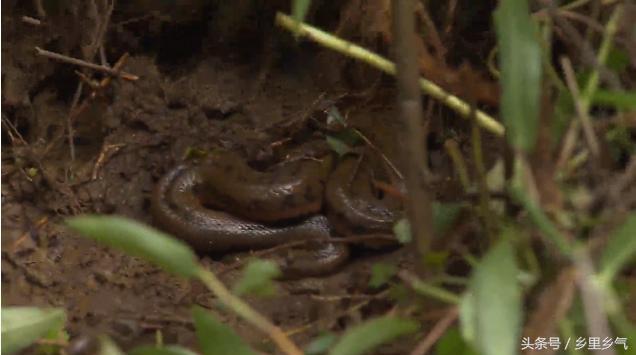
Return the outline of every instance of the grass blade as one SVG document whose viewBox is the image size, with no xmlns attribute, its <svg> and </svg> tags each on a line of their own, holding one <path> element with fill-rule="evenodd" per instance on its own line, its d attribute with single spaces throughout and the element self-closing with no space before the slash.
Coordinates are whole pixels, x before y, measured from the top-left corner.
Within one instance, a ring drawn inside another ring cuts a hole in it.
<svg viewBox="0 0 636 355">
<path fill-rule="evenodd" d="M 400 336 L 412 333 L 418 330 L 419 324 L 412 320 L 388 316 L 374 319 L 363 323 L 348 330 L 337 343 L 329 354 L 332 355 L 357 355 L 366 353 L 385 343 L 392 341 Z"/>
<path fill-rule="evenodd" d="M 606 282 L 610 282 L 615 276 L 626 264 L 631 263 L 636 266 L 636 213 L 632 213 L 622 225 L 617 230 L 613 232 L 605 249 L 601 257 L 600 268 L 601 279 Z"/>
<path fill-rule="evenodd" d="M 14 353 L 30 345 L 38 339 L 55 330 L 63 328 L 65 321 L 65 313 L 63 309 L 49 308 L 23 307 L 10 307 L 2 309 L 1 316 L 1 351 L 3 355 Z"/>
<path fill-rule="evenodd" d="M 184 243 L 175 239 L 164 233 L 135 221 L 126 218 L 113 216 L 84 215 L 67 219 L 67 224 L 74 230 L 87 237 L 109 246 L 122 250 L 134 256 L 138 256 L 158 265 L 168 271 L 184 277 L 191 277 L 195 276 L 197 269 L 196 257 L 192 250 Z"/>
<path fill-rule="evenodd" d="M 204 355 L 255 355 L 251 348 L 230 328 L 221 323 L 205 310 L 200 307 L 194 307 L 192 311 L 195 324 L 197 338 L 202 351 Z"/>
<path fill-rule="evenodd" d="M 499 63 L 501 74 L 502 97 L 501 102 L 501 112 L 506 127 L 508 142 L 516 148 L 527 152 L 532 150 L 535 144 L 540 104 L 539 100 L 542 74 L 541 54 L 540 49 L 536 36 L 536 27 L 530 18 L 527 0 L 502 0 L 494 14 L 499 48 Z"/>
<path fill-rule="evenodd" d="M 460 316 L 464 335 L 475 344 L 476 350 L 485 355 L 504 355 L 517 353 L 521 328 L 521 293 L 517 278 L 518 271 L 515 261 L 515 252 L 509 242 L 503 240 L 489 251 L 474 271 L 469 288 L 461 307 Z"/>
</svg>

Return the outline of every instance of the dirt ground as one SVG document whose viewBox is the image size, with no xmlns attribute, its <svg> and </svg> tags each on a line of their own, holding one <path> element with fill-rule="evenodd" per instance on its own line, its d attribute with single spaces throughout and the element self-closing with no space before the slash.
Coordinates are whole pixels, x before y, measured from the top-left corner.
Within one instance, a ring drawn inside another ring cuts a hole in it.
<svg viewBox="0 0 636 355">
<path fill-rule="evenodd" d="M 106 53 L 113 62 L 126 51 L 131 53 L 123 69 L 140 77 L 137 81 L 116 80 L 90 100 L 85 84 L 83 98 L 89 106 L 73 119 L 73 154 L 69 147 L 66 130 L 69 109 L 78 81 L 74 67 L 34 55 L 34 46 L 77 55 L 74 41 L 83 41 L 79 28 L 88 23 L 72 24 L 72 12 L 59 14 L 44 25 L 34 26 L 19 20 L 24 15 L 30 15 L 31 7 L 3 1 L 3 34 L 2 287 L 2 305 L 57 306 L 67 310 L 69 334 L 74 341 L 102 333 L 108 334 L 124 349 L 153 342 L 157 329 L 162 331 L 164 342 L 195 346 L 190 310 L 193 303 L 210 309 L 258 348 L 271 353 L 273 346 L 235 317 L 219 312 L 210 293 L 200 284 L 177 279 L 140 260 L 70 234 L 63 223 L 65 217 L 81 213 L 119 214 L 150 224 L 149 196 L 156 181 L 192 149 L 206 150 L 219 146 L 243 151 L 249 157 L 268 156 L 271 144 L 286 137 L 288 123 L 318 116 L 323 103 L 332 100 L 357 128 L 395 125 L 394 93 L 386 79 L 374 71 L 359 66 L 342 74 L 351 63 L 331 53 L 311 47 L 297 47 L 268 38 L 248 41 L 249 49 L 233 47 L 237 42 L 215 43 L 216 36 L 206 30 L 208 17 L 163 22 L 154 19 L 124 24 L 131 12 L 115 15 Z M 407 249 L 382 252 L 356 251 L 350 263 L 334 276 L 278 283 L 277 297 L 249 299 L 255 307 L 284 329 L 301 345 L 323 330 L 339 331 L 360 319 L 384 313 L 394 305 L 386 291 L 368 288 L 371 264 L 382 261 L 410 269 L 414 259 Z M 231 285 L 238 271 L 222 271 L 251 255 L 246 252 L 220 256 L 202 256 L 202 261 Z M 395 347 L 385 347 L 382 353 L 395 354 L 412 347 L 418 336 Z M 395 141 L 382 134 L 371 137 L 386 153 Z M 201 31 L 199 40 L 183 41 L 181 36 L 190 37 Z M 445 165 L 439 156 L 436 164 Z"/>
</svg>

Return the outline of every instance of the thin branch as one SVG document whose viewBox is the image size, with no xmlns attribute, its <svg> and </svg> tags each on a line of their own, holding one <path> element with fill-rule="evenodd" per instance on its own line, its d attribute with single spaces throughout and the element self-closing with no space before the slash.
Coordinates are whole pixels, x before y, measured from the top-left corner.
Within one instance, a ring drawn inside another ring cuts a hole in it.
<svg viewBox="0 0 636 355">
<path fill-rule="evenodd" d="M 35 46 L 36 54 L 42 56 L 59 61 L 83 67 L 98 71 L 122 78 L 126 80 L 135 81 L 140 78 L 136 75 L 132 74 L 122 71 L 121 72 L 113 68 L 108 67 L 89 62 L 76 58 L 71 57 L 64 55 L 39 48 Z"/>
<path fill-rule="evenodd" d="M 424 338 L 418 344 L 415 348 L 409 355 L 423 355 L 429 352 L 432 347 L 446 331 L 457 319 L 459 315 L 458 307 L 454 306 L 448 310 L 442 319 L 440 319 Z"/>
<path fill-rule="evenodd" d="M 404 178 L 403 174 L 401 172 L 391 161 L 379 148 L 375 145 L 359 130 L 354 128 L 353 130 L 357 133 L 360 138 L 370 147 L 380 155 L 380 156 L 383 160 L 400 179 L 403 180 Z"/>
<path fill-rule="evenodd" d="M 21 20 L 25 23 L 36 26 L 40 26 L 42 25 L 42 21 L 38 19 L 32 17 L 26 16 L 22 16 Z"/>
<path fill-rule="evenodd" d="M 562 69 L 563 69 L 567 85 L 573 98 L 575 109 L 580 120 L 587 143 L 591 152 L 594 157 L 598 157 L 600 153 L 600 149 L 598 141 L 595 135 L 587 109 L 584 106 L 584 102 L 582 98 L 575 78 L 575 74 L 570 61 L 567 57 L 562 57 L 560 58 Z"/>
<path fill-rule="evenodd" d="M 368 64 L 384 72 L 392 75 L 396 75 L 396 68 L 394 63 L 383 57 L 367 50 L 359 46 L 334 36 L 304 23 L 298 22 L 286 15 L 279 12 L 276 16 L 276 23 L 298 36 L 304 36 L 326 47 Z M 471 117 L 471 109 L 470 105 L 456 96 L 450 94 L 434 83 L 421 77 L 419 79 L 419 85 L 422 91 L 450 108 L 465 118 Z M 498 136 L 503 136 L 505 132 L 503 125 L 497 121 L 491 116 L 480 110 L 476 110 L 475 116 L 480 126 L 492 133 Z M 414 75 L 418 78 L 418 73 Z"/>
</svg>

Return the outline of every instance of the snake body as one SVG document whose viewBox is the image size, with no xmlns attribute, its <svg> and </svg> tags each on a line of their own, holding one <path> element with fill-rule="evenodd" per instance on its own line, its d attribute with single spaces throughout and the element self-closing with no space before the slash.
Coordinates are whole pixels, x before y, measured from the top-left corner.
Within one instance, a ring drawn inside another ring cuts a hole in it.
<svg viewBox="0 0 636 355">
<path fill-rule="evenodd" d="M 260 249 L 300 240 L 322 240 L 310 255 L 290 262 L 283 270 L 285 274 L 295 276 L 310 276 L 327 274 L 334 271 L 348 259 L 350 249 L 343 243 L 329 243 L 338 230 L 340 235 L 363 234 L 391 234 L 391 228 L 399 213 L 389 204 L 369 194 L 371 190 L 367 182 L 364 188 L 346 189 L 353 173 L 353 159 L 345 159 L 333 172 L 330 158 L 317 161 L 305 161 L 268 172 L 255 171 L 234 153 L 226 153 L 214 160 L 198 166 L 182 164 L 173 168 L 159 180 L 152 197 L 151 211 L 155 221 L 161 228 L 184 240 L 200 253 L 221 252 L 236 250 Z M 326 216 L 321 213 L 325 208 L 325 204 L 327 208 Z M 364 173 L 361 178 L 369 178 Z"/>
</svg>

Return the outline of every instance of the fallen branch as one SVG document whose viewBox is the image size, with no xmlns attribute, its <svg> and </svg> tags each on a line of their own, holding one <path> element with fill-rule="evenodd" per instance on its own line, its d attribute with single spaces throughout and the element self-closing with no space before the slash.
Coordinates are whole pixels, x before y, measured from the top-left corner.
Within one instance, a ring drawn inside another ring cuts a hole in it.
<svg viewBox="0 0 636 355">
<path fill-rule="evenodd" d="M 104 66 L 89 62 L 76 58 L 71 57 L 42 49 L 36 46 L 35 49 L 37 55 L 46 57 L 48 58 L 75 65 L 80 66 L 112 75 L 112 76 L 116 76 L 126 80 L 135 81 L 139 79 L 138 75 L 131 74 L 123 71 L 119 71 L 114 68 Z"/>
<path fill-rule="evenodd" d="M 282 13 L 278 12 L 276 16 L 276 24 L 284 28 L 298 36 L 304 36 L 326 47 L 351 57 L 362 61 L 388 74 L 395 75 L 396 71 L 395 64 L 387 59 L 364 48 L 308 25 L 297 21 Z M 434 83 L 423 78 L 419 78 L 419 85 L 422 91 L 458 113 L 465 118 L 469 118 L 473 115 L 470 105 L 456 96 L 450 94 Z M 497 121 L 491 116 L 484 112 L 479 110 L 475 110 L 474 115 L 479 125 L 490 132 L 498 136 L 503 136 L 505 132 L 503 125 Z"/>
</svg>

